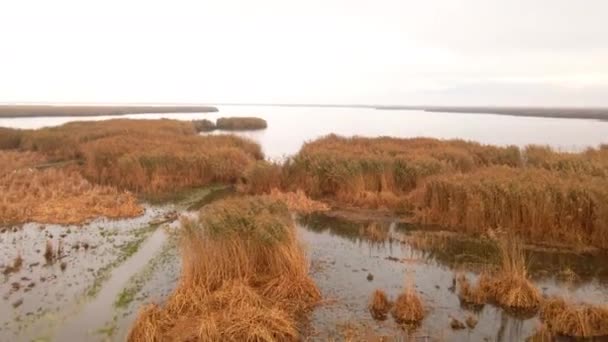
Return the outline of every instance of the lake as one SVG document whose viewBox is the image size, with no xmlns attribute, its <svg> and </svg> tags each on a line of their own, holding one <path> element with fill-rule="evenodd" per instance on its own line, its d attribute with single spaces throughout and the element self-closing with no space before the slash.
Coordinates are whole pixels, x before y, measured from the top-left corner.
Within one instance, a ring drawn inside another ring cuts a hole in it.
<svg viewBox="0 0 608 342">
<path fill-rule="evenodd" d="M 218 106 L 220 112 L 212 113 L 136 114 L 122 116 L 118 118 L 148 119 L 165 118 L 188 120 L 207 118 L 212 120 L 226 116 L 258 116 L 268 121 L 268 129 L 260 131 L 240 132 L 236 134 L 250 138 L 261 144 L 267 156 L 271 159 L 276 159 L 296 153 L 304 142 L 332 133 L 347 136 L 361 136 L 430 137 L 444 139 L 462 139 L 476 141 L 484 144 L 525 146 L 531 144 L 547 145 L 562 151 L 579 151 L 589 147 L 595 147 L 602 143 L 608 143 L 608 121 L 538 117 L 528 117 L 486 114 L 449 113 L 427 112 L 416 110 L 379 110 L 368 108 L 249 106 Z M 36 128 L 59 125 L 71 121 L 89 121 L 116 118 L 108 116 L 97 117 L 57 117 L 11 118 L 0 119 L 0 126 L 18 128 Z M 212 134 L 223 133 L 217 131 Z"/>
</svg>

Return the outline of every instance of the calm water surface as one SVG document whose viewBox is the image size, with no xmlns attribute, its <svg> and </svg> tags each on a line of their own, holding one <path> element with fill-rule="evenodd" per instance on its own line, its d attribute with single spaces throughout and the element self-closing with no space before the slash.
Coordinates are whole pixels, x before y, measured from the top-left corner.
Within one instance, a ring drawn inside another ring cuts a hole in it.
<svg viewBox="0 0 608 342">
<path fill-rule="evenodd" d="M 348 136 L 356 135 L 373 137 L 378 136 L 414 137 L 422 136 L 446 139 L 460 139 L 471 140 L 487 144 L 524 146 L 531 144 L 549 145 L 557 149 L 567 151 L 578 151 L 604 143 L 608 143 L 608 122 L 592 120 L 549 118 L 521 117 L 487 114 L 436 113 L 413 110 L 380 110 L 360 108 L 286 107 L 256 106 L 219 106 L 219 112 L 211 113 L 191 114 L 187 113 L 126 115 L 125 118 L 145 119 L 156 118 L 170 118 L 182 120 L 189 120 L 207 118 L 212 120 L 224 116 L 255 116 L 263 118 L 268 121 L 268 129 L 260 131 L 238 133 L 260 143 L 268 157 L 275 159 L 296 153 L 304 142 L 332 133 Z M 59 125 L 70 121 L 81 120 L 86 121 L 103 120 L 117 117 L 100 116 L 96 117 L 49 117 L 0 119 L 0 126 L 20 128 L 36 128 Z"/>
</svg>

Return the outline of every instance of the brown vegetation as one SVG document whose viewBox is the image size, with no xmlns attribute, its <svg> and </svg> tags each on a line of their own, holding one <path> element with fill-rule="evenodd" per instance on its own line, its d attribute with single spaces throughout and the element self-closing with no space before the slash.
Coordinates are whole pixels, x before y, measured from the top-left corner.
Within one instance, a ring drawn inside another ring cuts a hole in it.
<svg viewBox="0 0 608 342">
<path fill-rule="evenodd" d="M 465 321 L 467 326 L 469 329 L 473 329 L 477 326 L 478 320 L 478 319 L 476 316 L 472 315 L 468 315 Z"/>
<path fill-rule="evenodd" d="M 443 225 L 474 233 L 482 233 L 489 229 L 502 229 L 532 241 L 578 244 L 590 244 L 600 247 L 608 247 L 608 190 L 606 179 L 575 177 L 563 177 L 556 173 L 541 169 L 518 169 L 503 167 L 492 167 L 480 171 L 467 174 L 448 175 L 429 180 L 414 198 L 414 202 L 419 209 L 415 215 L 423 222 Z"/>
<path fill-rule="evenodd" d="M 37 130 L 18 131 L 21 137 L 17 149 L 36 152 L 50 161 L 80 160 L 83 165 L 79 171 L 88 179 L 97 184 L 114 186 L 122 190 L 127 190 L 150 196 L 158 196 L 191 187 L 202 186 L 215 182 L 235 182 L 247 167 L 256 160 L 263 158 L 259 145 L 237 137 L 224 135 L 210 136 L 198 136 L 194 123 L 169 120 L 130 120 L 119 119 L 95 122 L 73 122 L 57 127 L 45 128 Z"/>
<path fill-rule="evenodd" d="M 491 279 L 490 292 L 490 296 L 501 306 L 509 309 L 526 312 L 533 312 L 539 309 L 541 298 L 540 292 L 531 282 L 528 278 L 525 258 L 521 244 L 514 240 L 510 239 L 504 239 L 500 243 L 502 265 L 497 275 Z"/>
<path fill-rule="evenodd" d="M 408 282 L 405 287 L 404 291 L 399 295 L 393 305 L 392 311 L 392 315 L 396 322 L 402 324 L 415 326 L 419 325 L 424 318 L 426 313 L 423 303 L 419 296 L 413 288 L 413 284 Z"/>
<path fill-rule="evenodd" d="M 0 177 L 15 172 L 20 169 L 25 168 L 31 168 L 38 164 L 43 163 L 47 160 L 43 155 L 33 152 L 5 151 L 0 151 Z"/>
<path fill-rule="evenodd" d="M 392 304 L 388 298 L 385 292 L 377 288 L 373 293 L 368 305 L 368 308 L 373 318 L 379 320 L 385 320 L 391 308 Z"/>
<path fill-rule="evenodd" d="M 216 124 L 217 129 L 224 130 L 254 130 L 263 129 L 267 128 L 267 122 L 263 119 L 255 117 L 225 117 L 217 119 Z"/>
<path fill-rule="evenodd" d="M 111 187 L 94 185 L 87 181 L 75 170 L 50 168 L 45 170 L 29 169 L 22 169 L 11 172 L 0 177 L 0 225 L 21 223 L 33 221 L 43 223 L 73 224 L 82 223 L 94 218 L 101 216 L 116 218 L 139 216 L 143 210 L 133 195 L 126 192 L 121 192 Z"/>
<path fill-rule="evenodd" d="M 490 293 L 490 286 L 491 282 L 489 277 L 486 273 L 482 273 L 479 277 L 476 286 L 472 286 L 465 275 L 461 275 L 457 278 L 458 290 L 458 296 L 462 304 L 467 307 L 478 309 L 484 306 L 484 304 L 488 302 Z"/>
<path fill-rule="evenodd" d="M 215 123 L 210 120 L 206 119 L 201 119 L 203 120 L 193 120 L 192 122 L 197 132 L 207 132 L 212 131 L 216 129 L 216 127 Z"/>
<path fill-rule="evenodd" d="M 556 335 L 578 337 L 589 337 L 608 336 L 608 306 L 597 306 L 585 304 L 570 304 L 560 298 L 550 298 L 543 302 L 541 310 L 541 317 L 547 328 L 550 333 Z"/>
<path fill-rule="evenodd" d="M 281 189 L 282 171 L 280 166 L 264 160 L 258 160 L 246 169 L 238 185 L 239 191 L 249 194 L 267 194 L 274 190 Z"/>
<path fill-rule="evenodd" d="M 300 152 L 284 164 L 282 185 L 288 189 L 303 189 L 311 198 L 332 200 L 342 205 L 369 208 L 385 208 L 408 215 L 412 221 L 445 226 L 456 230 L 484 234 L 490 229 L 502 229 L 528 241 L 554 244 L 589 245 L 604 248 L 608 246 L 608 148 L 590 149 L 581 153 L 560 153 L 545 147 L 531 146 L 521 150 L 515 146 L 505 147 L 489 146 L 457 140 L 444 141 L 425 138 L 404 139 L 390 138 L 346 138 L 330 135 L 304 145 Z"/>
<path fill-rule="evenodd" d="M 129 341 L 162 341 L 166 340 L 189 341 L 231 340 L 258 341 L 298 340 L 297 319 L 319 300 L 320 293 L 308 275 L 307 261 L 301 248 L 296 241 L 295 230 L 289 211 L 283 203 L 264 197 L 244 197 L 216 202 L 203 208 L 197 222 L 182 222 L 182 274 L 178 287 L 163 307 L 152 305 L 142 310 L 129 335 Z"/>
<path fill-rule="evenodd" d="M 501 254 L 501 265 L 499 270 L 493 274 L 482 273 L 475 287 L 471 286 L 469 282 L 464 275 L 459 276 L 457 282 L 459 286 L 459 290 L 458 294 L 462 304 L 477 308 L 490 301 L 506 309 L 526 314 L 535 312 L 539 309 L 542 297 L 539 291 L 528 278 L 524 254 L 520 243 L 511 239 L 504 239 L 499 242 Z"/>
<path fill-rule="evenodd" d="M 324 203 L 310 199 L 304 192 L 300 190 L 296 192 L 281 192 L 275 189 L 274 188 L 268 196 L 267 196 L 275 200 L 284 202 L 286 204 L 290 211 L 296 212 L 302 214 L 308 214 L 316 212 L 321 212 L 329 210 L 329 206 Z"/>
</svg>

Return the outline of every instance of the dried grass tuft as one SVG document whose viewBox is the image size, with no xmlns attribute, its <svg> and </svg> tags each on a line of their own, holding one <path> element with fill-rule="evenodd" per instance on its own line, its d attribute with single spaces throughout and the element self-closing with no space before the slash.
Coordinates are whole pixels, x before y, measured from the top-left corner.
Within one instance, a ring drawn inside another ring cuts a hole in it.
<svg viewBox="0 0 608 342">
<path fill-rule="evenodd" d="M 373 292 L 368 305 L 368 308 L 373 318 L 379 320 L 386 320 L 387 316 L 390 311 L 392 304 L 388 298 L 387 294 L 383 290 L 377 289 Z"/>
<path fill-rule="evenodd" d="M 419 296 L 413 288 L 413 284 L 408 282 L 405 287 L 404 292 L 399 295 L 393 306 L 392 313 L 393 317 L 397 323 L 408 325 L 419 325 L 424 318 L 426 313 L 423 303 Z"/>
<path fill-rule="evenodd" d="M 202 209 L 198 221 L 182 221 L 182 275 L 178 286 L 163 308 L 149 307 L 144 309 L 135 323 L 129 336 L 129 341 L 156 341 L 173 340 L 206 341 L 224 340 L 233 341 L 294 341 L 298 339 L 297 319 L 318 302 L 321 294 L 308 275 L 308 264 L 302 249 L 296 241 L 295 230 L 291 216 L 284 203 L 265 197 L 246 197 L 216 201 Z"/>
</svg>

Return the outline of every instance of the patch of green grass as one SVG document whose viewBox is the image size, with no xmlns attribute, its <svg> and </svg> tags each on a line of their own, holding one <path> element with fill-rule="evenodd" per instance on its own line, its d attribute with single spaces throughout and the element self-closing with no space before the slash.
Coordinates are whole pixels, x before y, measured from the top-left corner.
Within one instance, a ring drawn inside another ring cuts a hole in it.
<svg viewBox="0 0 608 342">
<path fill-rule="evenodd" d="M 150 279 L 154 273 L 155 270 L 162 264 L 167 263 L 174 255 L 171 253 L 177 249 L 176 240 L 170 237 L 161 250 L 142 270 L 131 277 L 127 285 L 119 294 L 114 303 L 114 306 L 118 309 L 125 309 L 132 303 L 136 296 Z"/>
<path fill-rule="evenodd" d="M 117 327 L 117 317 L 118 316 L 114 315 L 112 320 L 113 321 L 103 327 L 96 330 L 95 333 L 100 335 L 104 335 L 110 338 L 116 333 Z"/>
<path fill-rule="evenodd" d="M 86 293 L 87 297 L 95 297 L 101 288 L 102 284 L 109 278 L 112 269 L 113 269 L 137 252 L 140 246 L 150 234 L 153 231 L 159 226 L 155 225 L 150 225 L 148 226 L 137 230 L 133 232 L 134 239 L 120 246 L 118 252 L 118 257 L 112 262 L 97 270 L 95 279 L 93 283 Z"/>
</svg>

